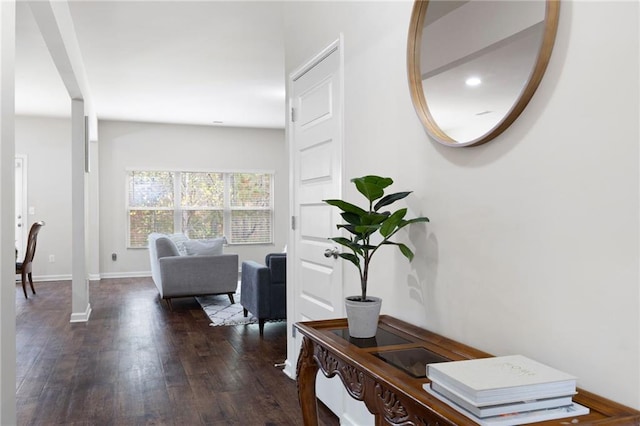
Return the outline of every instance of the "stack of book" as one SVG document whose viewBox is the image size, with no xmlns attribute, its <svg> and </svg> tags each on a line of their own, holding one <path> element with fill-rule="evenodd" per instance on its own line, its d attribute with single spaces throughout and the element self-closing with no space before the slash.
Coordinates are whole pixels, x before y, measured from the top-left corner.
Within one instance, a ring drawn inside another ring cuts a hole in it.
<svg viewBox="0 0 640 426">
<path fill-rule="evenodd" d="M 589 409 L 571 400 L 576 393 L 576 378 L 572 376 L 520 355 L 508 356 L 427 364 L 427 376 L 432 382 L 424 385 L 425 390 L 481 425 L 516 425 L 587 414 Z"/>
</svg>

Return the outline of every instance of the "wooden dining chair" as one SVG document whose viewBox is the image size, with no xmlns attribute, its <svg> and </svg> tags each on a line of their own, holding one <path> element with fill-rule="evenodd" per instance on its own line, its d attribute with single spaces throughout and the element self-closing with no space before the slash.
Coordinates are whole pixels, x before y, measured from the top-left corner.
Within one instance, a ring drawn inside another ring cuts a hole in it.
<svg viewBox="0 0 640 426">
<path fill-rule="evenodd" d="M 33 284 L 32 275 L 32 263 L 35 255 L 37 239 L 38 234 L 41 228 L 45 225 L 45 221 L 37 221 L 31 226 L 28 237 L 27 246 L 24 259 L 22 262 L 16 262 L 16 274 L 21 274 L 22 285 L 25 297 L 26 299 L 27 297 L 26 283 L 27 277 L 30 284 L 33 294 L 36 294 Z"/>
</svg>

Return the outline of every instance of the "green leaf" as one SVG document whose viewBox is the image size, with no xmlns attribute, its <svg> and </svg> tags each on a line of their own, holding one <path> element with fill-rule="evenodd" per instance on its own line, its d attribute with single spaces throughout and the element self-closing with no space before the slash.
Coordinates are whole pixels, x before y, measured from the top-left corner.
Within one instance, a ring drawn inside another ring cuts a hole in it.
<svg viewBox="0 0 640 426">
<path fill-rule="evenodd" d="M 398 225 L 398 229 L 404 228 L 406 226 L 413 223 L 425 222 L 429 222 L 429 219 L 426 217 L 419 217 L 417 218 L 416 218 L 408 220 L 404 220 Z"/>
<path fill-rule="evenodd" d="M 355 226 L 355 229 L 356 233 L 362 236 L 370 235 L 378 230 L 381 226 L 380 224 L 375 224 L 377 225 L 363 225 Z"/>
<path fill-rule="evenodd" d="M 392 214 L 386 221 L 382 223 L 380 230 L 380 234 L 385 238 L 392 234 L 400 224 L 407 212 L 406 208 L 397 211 Z"/>
<path fill-rule="evenodd" d="M 414 254 L 411 249 L 410 249 L 405 245 L 400 243 L 398 246 L 403 255 L 411 262 L 413 260 L 414 256 Z"/>
<path fill-rule="evenodd" d="M 364 215 L 360 217 L 362 225 L 376 225 L 381 223 L 385 221 L 390 214 L 389 212 L 381 213 L 369 212 Z"/>
<path fill-rule="evenodd" d="M 350 224 L 354 225 L 358 225 L 362 224 L 362 220 L 360 215 L 354 213 L 348 212 L 344 212 L 340 215 L 344 220 Z"/>
<path fill-rule="evenodd" d="M 362 252 L 361 246 L 356 242 L 346 238 L 342 237 L 334 237 L 329 239 L 352 250 L 359 254 L 363 253 Z"/>
<path fill-rule="evenodd" d="M 345 245 L 351 242 L 352 240 L 349 239 L 344 237 L 332 237 L 328 239 L 331 240 L 339 244 Z"/>
<path fill-rule="evenodd" d="M 429 222 L 429 219 L 426 217 L 419 217 L 415 218 L 405 221 L 407 225 L 408 224 L 423 222 Z"/>
<path fill-rule="evenodd" d="M 368 212 L 357 206 L 342 200 L 336 199 L 331 199 L 327 200 L 322 200 L 328 204 L 339 208 L 345 212 L 354 213 L 358 215 L 362 215 Z"/>
<path fill-rule="evenodd" d="M 393 184 L 393 180 L 391 178 L 387 177 L 382 177 L 374 175 L 368 175 L 361 178 L 359 178 L 370 184 L 379 186 L 379 187 L 383 189 Z"/>
<path fill-rule="evenodd" d="M 338 255 L 340 256 L 340 257 L 347 260 L 351 262 L 359 268 L 360 264 L 360 259 L 356 256 L 354 254 L 348 253 L 342 253 Z"/>
<path fill-rule="evenodd" d="M 384 196 L 384 189 L 393 183 L 393 179 L 371 175 L 370 175 L 359 178 L 355 178 L 351 180 L 356 186 L 359 192 L 362 194 L 371 202 Z"/>
<path fill-rule="evenodd" d="M 339 229 L 344 229 L 351 233 L 352 234 L 358 236 L 359 234 L 356 230 L 356 225 L 346 224 L 341 224 L 337 225 L 338 230 Z"/>
<path fill-rule="evenodd" d="M 387 241 L 382 244 L 389 245 L 393 245 L 398 247 L 403 255 L 411 262 L 414 257 L 414 255 L 411 249 L 410 249 L 404 244 L 391 241 Z"/>
<path fill-rule="evenodd" d="M 381 208 L 385 206 L 389 205 L 408 196 L 412 192 L 410 191 L 406 192 L 402 192 L 391 194 L 385 196 L 379 201 L 378 201 L 374 207 L 374 210 L 377 211 Z"/>
</svg>

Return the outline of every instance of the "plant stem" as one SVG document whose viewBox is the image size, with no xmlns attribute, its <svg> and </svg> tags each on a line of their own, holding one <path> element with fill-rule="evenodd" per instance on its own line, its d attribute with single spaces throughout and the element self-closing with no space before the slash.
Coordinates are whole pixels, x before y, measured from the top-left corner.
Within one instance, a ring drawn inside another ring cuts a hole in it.
<svg viewBox="0 0 640 426">
<path fill-rule="evenodd" d="M 373 252 L 370 254 L 368 248 L 363 249 L 364 267 L 361 272 L 361 300 L 362 302 L 366 301 L 367 295 L 367 288 L 368 278 L 369 264 L 371 256 Z M 365 247 L 370 247 L 369 246 L 370 242 L 370 237 L 369 235 L 363 240 Z M 369 199 L 369 213 L 373 213 L 373 201 Z"/>
<path fill-rule="evenodd" d="M 362 302 L 366 301 L 367 287 L 368 276 L 369 264 L 370 259 L 368 250 L 364 250 L 364 266 L 361 277 L 361 282 Z M 366 238 L 365 243 L 367 246 L 369 243 L 369 238 Z"/>
<path fill-rule="evenodd" d="M 396 229 L 387 236 L 388 237 L 383 238 L 382 242 L 369 252 L 368 249 L 363 250 L 364 252 L 363 256 L 364 260 L 364 268 L 360 268 L 361 288 L 362 293 L 361 298 L 363 302 L 366 301 L 369 264 L 372 257 L 379 248 L 394 235 L 396 234 L 399 229 Z M 365 247 L 369 247 L 370 239 L 369 235 L 363 240 Z M 370 211 L 371 209 L 371 202 L 370 204 Z"/>
</svg>

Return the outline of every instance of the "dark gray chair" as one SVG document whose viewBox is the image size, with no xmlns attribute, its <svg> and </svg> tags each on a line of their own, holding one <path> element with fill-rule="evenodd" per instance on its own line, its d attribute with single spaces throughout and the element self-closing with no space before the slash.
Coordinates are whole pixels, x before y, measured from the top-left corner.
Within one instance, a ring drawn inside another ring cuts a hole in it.
<svg viewBox="0 0 640 426">
<path fill-rule="evenodd" d="M 242 261 L 241 280 L 241 303 L 243 307 L 245 318 L 250 313 L 258 319 L 260 336 L 263 335 L 265 321 L 286 319 L 286 253 L 274 253 L 266 255 L 264 266 L 254 261 Z"/>
</svg>

